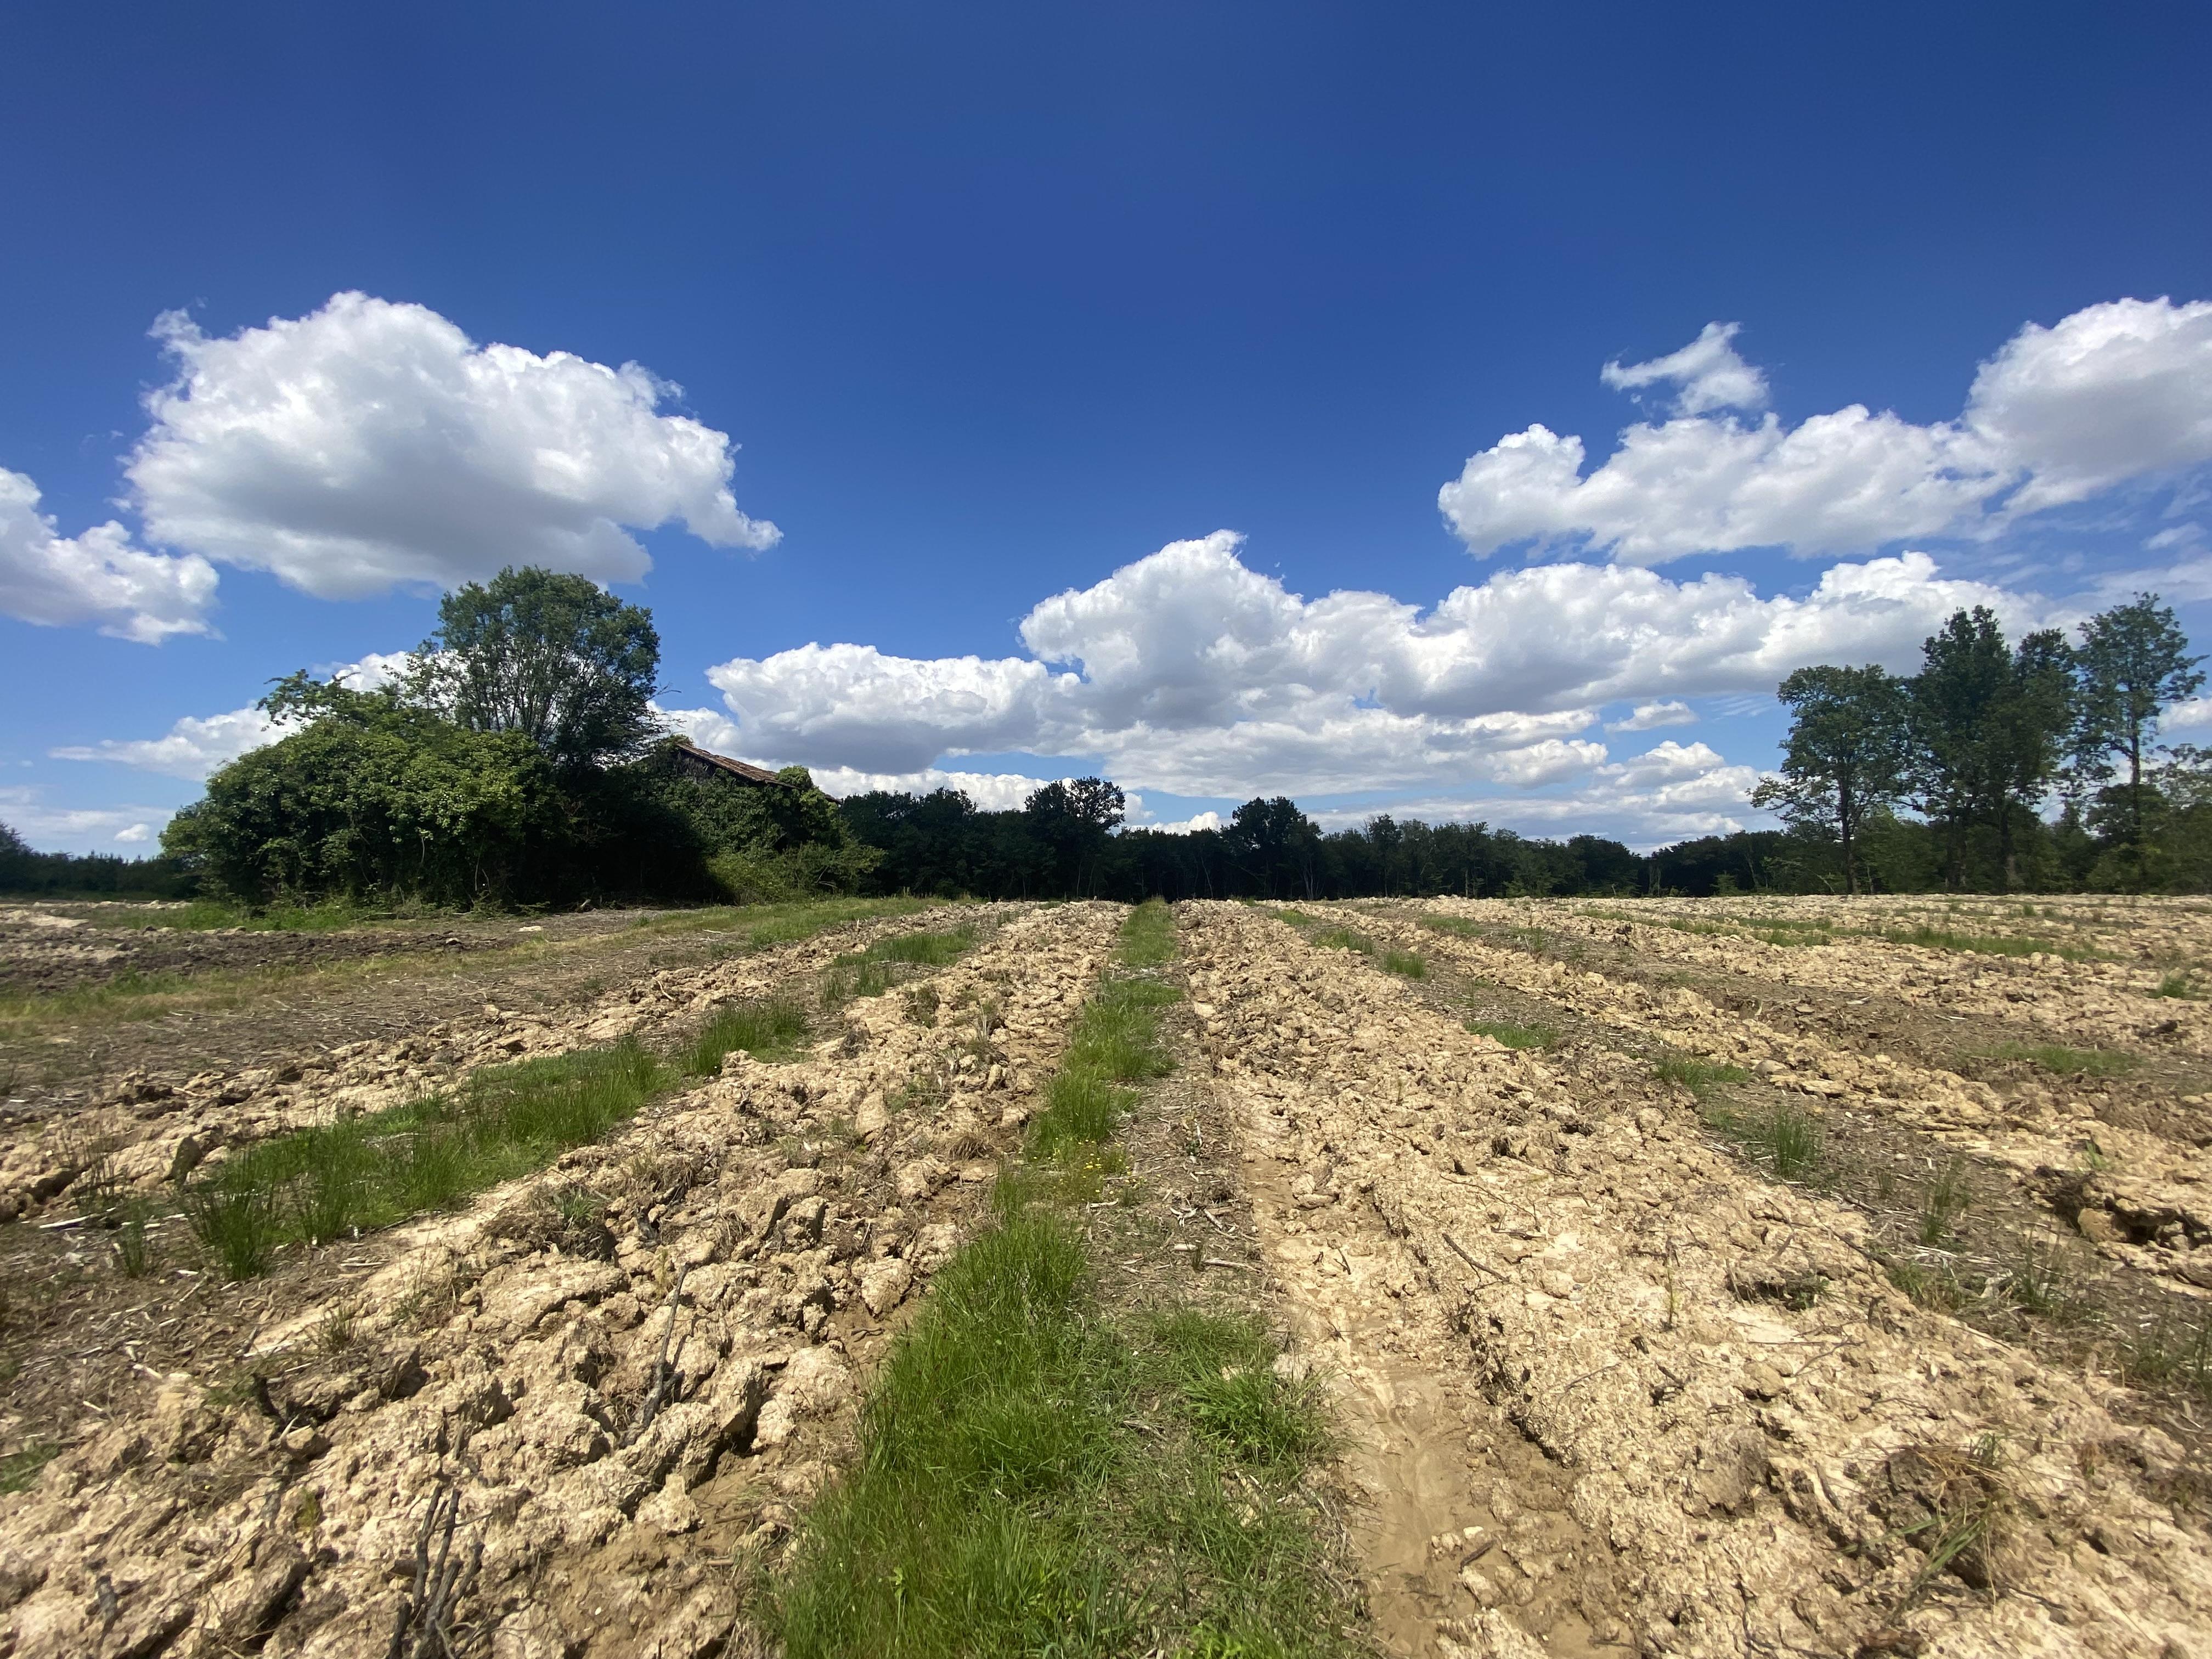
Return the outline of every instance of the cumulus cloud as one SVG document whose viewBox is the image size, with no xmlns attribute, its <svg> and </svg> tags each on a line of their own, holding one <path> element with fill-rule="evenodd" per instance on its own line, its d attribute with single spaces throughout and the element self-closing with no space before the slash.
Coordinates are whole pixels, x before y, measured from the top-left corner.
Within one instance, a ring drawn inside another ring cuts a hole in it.
<svg viewBox="0 0 2212 1659">
<path fill-rule="evenodd" d="M 88 850 L 117 843 L 131 846 L 150 842 L 173 814 L 173 809 L 137 805 L 104 808 L 73 808 L 52 805 L 41 789 L 30 786 L 0 787 L 0 818 L 21 833 L 32 846 L 47 850 Z"/>
<path fill-rule="evenodd" d="M 1492 780 L 1534 786 L 1603 763 L 1604 746 L 1583 738 L 1605 703 L 1646 702 L 1623 730 L 1674 723 L 1686 715 L 1682 696 L 1766 690 L 1794 668 L 1820 660 L 1912 665 L 1923 641 L 1957 607 L 1988 604 L 2015 629 L 2050 619 L 2041 601 L 1982 582 L 1945 579 L 1921 552 L 1832 566 L 1806 595 L 1761 597 L 1746 579 L 1715 574 L 1679 583 L 1641 567 L 1557 564 L 1508 571 L 1455 591 L 1428 612 L 1382 593 L 1353 590 L 1308 600 L 1241 562 L 1237 536 L 1225 532 L 1170 545 L 1091 586 L 1045 599 L 1020 624 L 1025 657 L 909 659 L 863 646 L 811 644 L 762 659 L 732 659 L 708 671 L 726 702 L 732 751 L 872 774 L 912 774 L 962 753 L 1091 757 L 1124 784 L 1201 798 L 1282 790 L 1316 793 Z"/>
<path fill-rule="evenodd" d="M 284 735 L 286 724 L 274 720 L 258 707 L 251 706 L 210 716 L 179 718 L 162 737 L 145 739 L 104 739 L 93 745 L 57 747 L 48 751 L 52 759 L 112 762 L 189 781 L 202 781 L 223 765 Z M 324 676 L 359 690 L 371 690 L 394 680 L 412 662 L 411 653 L 373 653 Z"/>
<path fill-rule="evenodd" d="M 216 571 L 198 555 L 167 556 L 137 548 L 125 526 L 111 520 L 70 538 L 59 534 L 55 520 L 37 511 L 41 494 L 30 477 L 0 467 L 0 613 L 46 627 L 95 624 L 104 635 L 155 644 L 171 634 L 211 632 L 206 616 L 217 585 Z"/>
<path fill-rule="evenodd" d="M 213 339 L 180 313 L 165 313 L 154 331 L 176 363 L 176 378 L 146 400 L 153 422 L 126 468 L 135 501 L 153 541 L 236 567 L 270 570 L 289 585 L 323 598 L 363 598 L 408 581 L 449 586 L 489 576 L 506 564 L 533 563 L 610 582 L 641 577 L 651 560 L 628 530 L 678 522 L 710 545 L 762 550 L 778 539 L 777 527 L 739 511 L 731 489 L 733 445 L 728 436 L 685 416 L 659 412 L 681 389 L 631 362 L 615 369 L 560 351 L 541 356 L 514 345 L 477 345 L 453 323 L 427 307 L 342 292 L 315 313 Z"/>
<path fill-rule="evenodd" d="M 1743 360 L 1731 343 L 1741 325 L 1708 323 L 1692 343 L 1660 358 L 1626 367 L 1609 361 L 1600 373 L 1603 383 L 1616 389 L 1633 391 L 1661 383 L 1677 388 L 1672 410 L 1678 415 L 1694 416 L 1724 408 L 1761 409 L 1768 399 L 1768 387 L 1763 373 Z"/>
<path fill-rule="evenodd" d="M 2177 305 L 2163 298 L 2092 305 L 2049 327 L 2028 324 L 1978 369 L 1959 419 L 1923 425 L 1856 404 L 1788 426 L 1771 412 L 1750 423 L 1723 410 L 1758 407 L 1765 382 L 1734 353 L 1731 326 L 1710 325 L 1690 347 L 1646 364 L 1605 368 L 1607 383 L 1628 387 L 1664 383 L 1680 387 L 1672 419 L 1626 427 L 1613 454 L 1586 476 L 1583 440 L 1535 424 L 1473 456 L 1438 494 L 1439 507 L 1455 534 L 1478 556 L 1517 543 L 1581 544 L 1623 562 L 1652 563 L 1690 554 L 1778 545 L 1804 556 L 1868 550 L 1911 538 L 1989 535 L 2029 513 L 2081 501 L 2128 483 L 2166 478 L 2212 461 L 2212 301 Z"/>
<path fill-rule="evenodd" d="M 2160 722 L 2163 730 L 2181 730 L 2212 726 L 2212 698 L 2195 697 L 2177 703 L 2166 710 Z"/>
<path fill-rule="evenodd" d="M 1634 732 L 1695 722 L 1698 717 L 1685 702 L 1671 700 L 1638 703 L 1626 719 L 1607 723 L 1605 728 L 1608 732 Z"/>
</svg>

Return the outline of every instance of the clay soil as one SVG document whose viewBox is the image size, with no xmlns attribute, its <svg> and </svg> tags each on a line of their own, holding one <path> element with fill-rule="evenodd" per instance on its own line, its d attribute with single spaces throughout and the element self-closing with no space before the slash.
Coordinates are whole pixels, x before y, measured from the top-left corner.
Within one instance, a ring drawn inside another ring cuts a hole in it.
<svg viewBox="0 0 2212 1659">
<path fill-rule="evenodd" d="M 1750 900 L 1182 906 L 1174 1076 L 1148 1089 L 1125 1134 L 1133 1198 L 1091 1221 L 1099 1272 L 1116 1297 L 1213 1297 L 1267 1318 L 1334 1400 L 1343 1448 L 1317 1509 L 1368 1642 L 1391 1655 L 2212 1655 L 2212 1005 L 2165 992 L 2203 988 L 2212 916 L 2189 902 L 1984 904 Z M 868 1376 L 961 1240 L 988 1222 L 988 1196 L 1115 943 L 1115 906 L 915 907 L 763 945 L 742 915 L 506 919 L 304 935 L 152 936 L 124 916 L 82 911 L 6 923 L 9 1118 L 0 1125 L 0 1656 L 499 1654 L 504 1659 L 700 1659 L 772 1650 L 768 1588 L 811 1501 L 847 1460 Z M 810 1011 L 804 1043 L 674 1087 L 608 1137 L 444 1213 L 277 1259 L 265 1275 L 231 1285 L 191 1234 L 178 1188 L 265 1138 L 453 1087 L 478 1068 L 626 1039 L 672 1053 L 720 1010 L 776 998 Z M 824 999 L 833 959 L 897 933 L 960 925 L 975 942 L 947 966 L 905 969 L 879 995 Z M 129 1204 L 155 1214 L 143 1273 L 128 1274 L 110 1220 Z"/>
</svg>

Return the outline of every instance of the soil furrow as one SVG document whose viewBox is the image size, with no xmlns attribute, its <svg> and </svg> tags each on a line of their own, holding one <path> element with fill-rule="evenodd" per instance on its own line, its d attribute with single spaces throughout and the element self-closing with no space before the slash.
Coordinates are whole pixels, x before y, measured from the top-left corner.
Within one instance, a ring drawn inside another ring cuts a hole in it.
<svg viewBox="0 0 2212 1659">
<path fill-rule="evenodd" d="M 1406 1578 L 1403 1523 L 1376 1522 L 1377 1596 L 1401 1575 L 1399 1643 L 1425 1634 L 1450 1650 L 1522 1654 L 1617 1643 L 1677 1654 L 2191 1651 L 2212 1616 L 2212 1560 L 2202 1528 L 2168 1501 L 2189 1496 L 2182 1449 L 2162 1433 L 2117 1421 L 2100 1390 L 1905 1299 L 1866 1256 L 1862 1216 L 1762 1178 L 1710 1145 L 1692 1108 L 1629 1057 L 1599 1050 L 1562 1060 L 1476 1036 L 1354 954 L 1310 949 L 1281 923 L 1234 906 L 1194 906 L 1190 972 L 1222 1096 L 1243 1137 L 1259 1230 L 1304 1320 L 1326 1332 L 1351 1398 L 1396 1401 L 1417 1387 L 1424 1420 L 1370 1466 L 1394 1503 L 1475 1548 Z"/>
<path fill-rule="evenodd" d="M 507 1655 L 706 1656 L 741 1642 L 739 1565 L 775 1543 L 849 1438 L 853 1376 L 969 1223 L 1113 944 L 1118 909 L 1080 905 L 1017 914 L 974 951 L 927 981 L 934 1000 L 891 993 L 847 1005 L 842 1035 L 788 1066 L 732 1054 L 720 1077 L 647 1111 L 605 1144 L 575 1149 L 542 1175 L 491 1193 L 465 1214 L 406 1229 L 376 1269 L 259 1333 L 231 1376 L 157 1376 L 114 1427 L 57 1456 L 27 1493 L 1 1500 L 0 1649 L 15 1659 L 65 1654 L 374 1655 L 439 1623 L 436 1574 L 417 1593 L 417 1544 L 435 1557 L 450 1527 L 458 1574 L 447 1601 L 467 1642 Z M 747 994 L 756 961 L 726 963 L 655 1001 Z"/>
<path fill-rule="evenodd" d="M 1403 913 L 1370 913 L 1397 940 L 1416 944 L 1467 970 L 1623 1030 L 1637 1032 L 1686 1054 L 1737 1066 L 1805 1101 L 1814 1114 L 1833 1102 L 1906 1127 L 2007 1172 L 2074 1226 L 2108 1244 L 2118 1260 L 2193 1290 L 2212 1283 L 2212 1256 L 2200 1262 L 2197 1246 L 2212 1243 L 2212 1155 L 2148 1131 L 2105 1122 L 2081 1099 L 2001 1095 L 1987 1084 L 1880 1053 L 1863 1055 L 1815 1035 L 1728 1011 L 1685 986 L 1652 987 L 1475 939 L 1413 927 Z M 2084 1209 L 2110 1218 L 2103 1228 L 2079 1220 Z"/>
</svg>

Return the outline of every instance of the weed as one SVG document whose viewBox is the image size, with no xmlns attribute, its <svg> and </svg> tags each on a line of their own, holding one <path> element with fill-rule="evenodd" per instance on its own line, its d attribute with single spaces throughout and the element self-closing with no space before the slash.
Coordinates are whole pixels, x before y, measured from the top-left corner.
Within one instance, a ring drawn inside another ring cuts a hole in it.
<svg viewBox="0 0 2212 1659">
<path fill-rule="evenodd" d="M 1382 965 L 1386 971 L 1410 979 L 1425 979 L 1427 972 L 1425 959 L 1417 953 L 1391 949 L 1384 953 Z"/>
<path fill-rule="evenodd" d="M 1924 1191 L 1918 1226 L 1919 1242 L 1929 1246 L 1942 1246 L 1950 1237 L 1959 1217 L 1969 1207 L 1972 1196 L 1964 1158 L 1954 1158 L 1929 1182 Z"/>
<path fill-rule="evenodd" d="M 119 1269 L 126 1278 L 136 1279 L 144 1276 L 149 1266 L 149 1247 L 148 1218 L 143 1207 L 134 1205 L 126 1211 L 113 1238 Z"/>
<path fill-rule="evenodd" d="M 1771 1166 L 1779 1180 L 1802 1181 L 1820 1169 L 1826 1153 L 1825 1130 L 1818 1120 L 1791 1102 L 1784 1099 L 1765 1112 L 1744 1116 L 1716 1109 L 1707 1113 L 1708 1122 L 1755 1157 Z"/>
<path fill-rule="evenodd" d="M 2176 1320 L 2170 1313 L 2162 1315 L 2155 1324 L 2136 1334 L 2122 1346 L 2122 1375 L 2129 1385 L 2138 1388 L 2181 1388 L 2212 1400 L 2212 1313 L 2201 1316 L 2193 1324 Z"/>
<path fill-rule="evenodd" d="M 2154 997 L 2193 1000 L 2201 1000 L 2199 994 L 2194 989 L 2191 975 L 2186 970 L 2166 973 L 2152 993 Z"/>
<path fill-rule="evenodd" d="M 1662 1081 L 1675 1084 L 1699 1095 L 1719 1085 L 1746 1081 L 1749 1074 L 1738 1066 L 1688 1056 L 1668 1055 L 1654 1063 L 1654 1076 Z"/>
<path fill-rule="evenodd" d="M 2008 1490 L 2000 1475 L 2002 1444 L 1994 1434 L 1986 1434 L 1964 1452 L 1935 1443 L 1905 1448 L 1890 1456 L 1885 1468 L 1891 1506 L 1898 1513 L 1896 1531 L 1923 1553 L 1923 1564 L 1892 1608 L 1892 1620 L 1912 1605 L 1936 1577 L 1949 1570 L 1975 1588 L 1990 1589 L 1995 1575 L 1992 1549 L 2008 1508 Z"/>
<path fill-rule="evenodd" d="M 723 1006 L 683 1053 L 681 1062 L 686 1075 L 709 1076 L 719 1073 L 727 1054 L 740 1050 L 764 1060 L 780 1059 L 798 1051 L 810 1034 L 805 1010 L 793 1000 L 777 1000 Z"/>
<path fill-rule="evenodd" d="M 1040 1156 L 1060 1156 L 1068 1146 L 1109 1140 L 1133 1096 L 1122 1085 L 1166 1074 L 1171 1064 L 1158 1043 L 1158 1011 L 1177 999 L 1173 988 L 1150 980 L 1117 979 L 1106 981 L 1079 1018 L 1061 1066 L 1046 1087 L 1047 1107 L 1031 1127 L 1031 1146 Z"/>
<path fill-rule="evenodd" d="M 2075 961 L 2108 960 L 2106 954 L 2086 946 L 2069 945 L 2050 939 L 2008 935 L 1963 934 L 1922 925 L 1909 930 L 1894 930 L 1878 935 L 1892 942 L 1955 952 L 2023 957 L 2037 954 L 2049 954 Z"/>
<path fill-rule="evenodd" d="M 2014 1262 L 1998 1285 L 2002 1294 L 2020 1310 L 2055 1322 L 2071 1323 L 2086 1317 L 2089 1310 L 2080 1292 L 2070 1251 L 2056 1237 L 2022 1240 Z"/>
<path fill-rule="evenodd" d="M 1511 1049 L 1547 1048 L 1559 1046 L 1563 1036 L 1556 1028 L 1546 1024 L 1482 1021 L 1470 1018 L 1466 1023 L 1466 1028 L 1472 1033 L 1489 1036 Z"/>
<path fill-rule="evenodd" d="M 934 983 L 926 982 L 908 989 L 903 999 L 905 1015 L 909 1023 L 927 1028 L 936 1025 L 939 1007 L 939 994 Z"/>
<path fill-rule="evenodd" d="M 17 1493 L 27 1490 L 42 1470 L 62 1449 L 57 1443 L 37 1443 L 25 1447 L 14 1453 L 0 1455 L 0 1495 Z"/>
<path fill-rule="evenodd" d="M 1825 1131 L 1817 1119 L 1787 1101 L 1777 1104 L 1770 1114 L 1758 1123 L 1758 1139 L 1782 1180 L 1801 1180 L 1813 1174 L 1825 1153 Z"/>
<path fill-rule="evenodd" d="M 1371 953 L 1375 950 L 1374 941 L 1355 930 L 1341 927 L 1334 927 L 1315 933 L 1311 941 L 1316 948 L 1347 951 L 1363 954 Z"/>
<path fill-rule="evenodd" d="M 972 947 L 977 936 L 970 927 L 940 932 L 920 932 L 895 935 L 874 942 L 860 952 L 840 955 L 823 975 L 822 997 L 825 1007 L 835 1008 L 847 1002 L 880 995 L 903 977 L 902 968 L 945 966 Z"/>
<path fill-rule="evenodd" d="M 1475 938 L 1480 936 L 1480 930 L 1477 924 L 1462 918 L 1446 916 L 1423 916 L 1418 920 L 1420 927 L 1463 938 Z"/>
<path fill-rule="evenodd" d="M 225 1182 L 209 1184 L 186 1192 L 186 1212 L 197 1237 L 216 1257 L 228 1278 L 234 1281 L 255 1277 L 263 1271 L 278 1242 L 278 1222 L 271 1192 L 266 1188 L 249 1184 L 235 1186 Z"/>
<path fill-rule="evenodd" d="M 2063 1075 L 2107 1078 L 2123 1075 L 2136 1069 L 2141 1063 L 2139 1057 L 2124 1052 L 2100 1049 L 2078 1049 L 2055 1044 L 2026 1044 L 2013 1042 L 1982 1051 L 1984 1057 L 1996 1060 L 2026 1061 L 2046 1071 Z"/>
<path fill-rule="evenodd" d="M 356 1337 L 359 1310 L 357 1304 L 348 1301 L 333 1304 L 319 1323 L 315 1334 L 315 1344 L 319 1350 L 327 1355 L 340 1352 L 351 1346 Z"/>
</svg>

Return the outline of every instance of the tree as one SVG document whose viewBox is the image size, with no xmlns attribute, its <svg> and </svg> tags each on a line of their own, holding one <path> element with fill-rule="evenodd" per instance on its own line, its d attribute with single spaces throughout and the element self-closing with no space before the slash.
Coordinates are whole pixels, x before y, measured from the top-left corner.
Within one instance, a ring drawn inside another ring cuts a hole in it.
<svg viewBox="0 0 2212 1659">
<path fill-rule="evenodd" d="M 1869 814 L 1897 799 L 1905 787 L 1908 756 L 1905 684 L 1876 665 L 1856 668 L 1816 666 L 1796 670 L 1782 683 L 1778 696 L 1793 712 L 1793 723 L 1784 744 L 1780 777 L 1764 780 L 1753 793 L 1752 805 L 1776 811 L 1794 827 L 1814 826 L 1835 834 L 1840 842 L 1846 894 L 1858 891 L 1856 849 L 1860 830 Z"/>
<path fill-rule="evenodd" d="M 469 584 L 447 595 L 440 605 L 440 630 L 423 644 L 405 686 L 406 698 L 473 731 L 521 733 L 566 771 L 635 755 L 660 730 L 648 702 L 655 692 L 659 647 L 649 611 L 623 603 L 581 576 L 509 567 L 487 584 Z"/>
<path fill-rule="evenodd" d="M 1954 612 L 1939 632 L 1924 641 L 1923 669 L 1910 683 L 1907 728 L 1911 748 L 1911 776 L 1918 808 L 1941 827 L 1944 841 L 1945 885 L 1956 888 L 1963 879 L 1966 832 L 1976 821 L 1994 821 L 1993 755 L 1989 742 L 1992 714 L 2007 695 L 2013 672 L 2011 658 L 1992 611 L 1980 606 Z"/>
<path fill-rule="evenodd" d="M 1988 786 L 1996 822 L 2000 866 L 2006 886 L 2020 885 L 2013 830 L 2017 811 L 2035 815 L 2061 766 L 2067 735 L 2076 722 L 2075 656 L 2061 632 L 2051 629 L 2024 635 L 2011 654 L 2008 675 L 1987 717 Z"/>
<path fill-rule="evenodd" d="M 1126 804 L 1123 792 L 1115 784 L 1094 776 L 1049 783 L 1032 793 L 1024 802 L 1022 816 L 1034 840 L 1048 852 L 1060 890 L 1073 894 L 1083 891 L 1087 872 L 1094 874 L 1109 832 L 1123 821 Z"/>
<path fill-rule="evenodd" d="M 1240 869 L 1255 882 L 1267 897 L 1299 896 L 1315 896 L 1316 861 L 1320 842 L 1319 830 L 1288 797 L 1255 798 L 1237 808 L 1223 836 L 1225 848 Z"/>
<path fill-rule="evenodd" d="M 2127 764 L 2125 836 L 2130 844 L 2139 844 L 2143 836 L 2145 749 L 2148 738 L 2164 709 L 2200 690 L 2206 678 L 2197 665 L 2206 659 L 2187 655 L 2188 641 L 2177 624 L 2174 614 L 2154 593 L 2139 593 L 2132 603 L 2099 614 L 2081 625 L 2082 641 L 2078 655 L 2083 696 L 2074 740 L 2077 767 L 2085 777 L 2099 780 L 2112 776 L 2113 754 L 2124 755 Z"/>
</svg>

